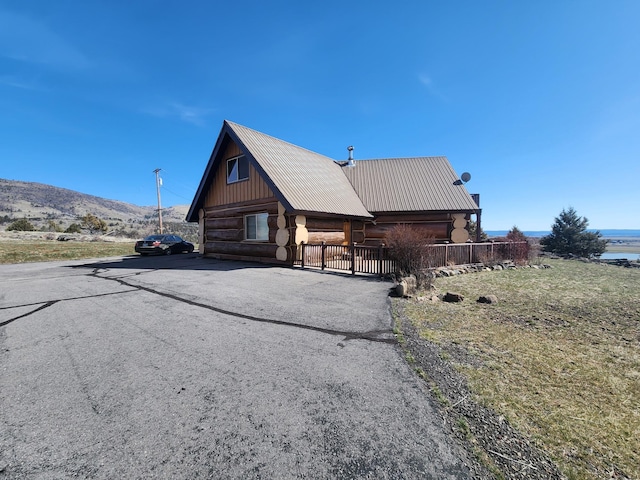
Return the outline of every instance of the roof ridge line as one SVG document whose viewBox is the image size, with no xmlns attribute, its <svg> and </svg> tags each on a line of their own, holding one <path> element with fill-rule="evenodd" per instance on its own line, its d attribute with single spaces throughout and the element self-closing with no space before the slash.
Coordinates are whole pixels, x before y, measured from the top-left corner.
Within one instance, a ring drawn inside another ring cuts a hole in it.
<svg viewBox="0 0 640 480">
<path fill-rule="evenodd" d="M 226 122 L 229 126 L 233 128 L 234 126 L 242 128 L 258 134 L 265 137 L 268 137 L 281 143 L 289 145 L 298 149 L 303 150 L 307 152 L 322 156 L 335 162 L 339 161 L 326 155 L 290 142 L 252 128 L 225 119 L 224 122 Z"/>
</svg>

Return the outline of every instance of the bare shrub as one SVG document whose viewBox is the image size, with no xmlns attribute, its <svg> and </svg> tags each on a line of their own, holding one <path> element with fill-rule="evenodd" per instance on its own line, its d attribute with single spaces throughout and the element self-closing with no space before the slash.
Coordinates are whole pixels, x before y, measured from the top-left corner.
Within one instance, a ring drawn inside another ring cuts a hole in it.
<svg viewBox="0 0 640 480">
<path fill-rule="evenodd" d="M 529 263 L 532 253 L 531 243 L 524 233 L 515 226 L 507 233 L 506 237 L 497 237 L 493 239 L 495 243 L 492 253 L 488 253 L 483 256 L 479 254 L 479 260 L 486 265 L 490 266 L 507 261 L 512 261 L 518 265 L 524 265 Z"/>
<path fill-rule="evenodd" d="M 507 241 L 511 243 L 511 255 L 514 263 L 522 265 L 528 263 L 530 258 L 530 243 L 528 239 L 521 230 L 520 231 L 515 225 L 508 233 L 506 237 Z"/>
<path fill-rule="evenodd" d="M 529 252 L 529 261 L 531 262 L 535 261 L 537 265 L 541 263 L 541 255 L 542 247 L 536 239 L 530 239 L 529 242 L 530 249 Z"/>
<path fill-rule="evenodd" d="M 490 251 L 486 251 L 488 252 L 479 253 L 477 256 L 479 262 L 486 266 L 493 266 L 500 262 L 499 261 L 496 257 L 497 256 Z"/>
<path fill-rule="evenodd" d="M 390 256 L 396 263 L 396 277 L 404 277 L 412 275 L 416 278 L 417 288 L 430 288 L 433 277 L 432 266 L 433 268 L 433 254 L 434 237 L 425 233 L 410 225 L 404 224 L 398 224 L 388 231 L 385 237 L 385 243 L 388 247 Z"/>
</svg>

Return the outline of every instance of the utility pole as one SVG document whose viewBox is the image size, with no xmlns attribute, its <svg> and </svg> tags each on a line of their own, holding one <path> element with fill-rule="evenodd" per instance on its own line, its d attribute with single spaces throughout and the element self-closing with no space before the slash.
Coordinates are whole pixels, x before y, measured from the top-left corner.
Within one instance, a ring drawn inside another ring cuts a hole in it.
<svg viewBox="0 0 640 480">
<path fill-rule="evenodd" d="M 161 203 L 160 188 L 162 180 L 159 176 L 160 168 L 158 168 L 153 171 L 156 175 L 157 198 L 158 204 L 158 209 L 159 229 L 159 233 L 163 235 L 163 231 L 162 212 Z"/>
</svg>

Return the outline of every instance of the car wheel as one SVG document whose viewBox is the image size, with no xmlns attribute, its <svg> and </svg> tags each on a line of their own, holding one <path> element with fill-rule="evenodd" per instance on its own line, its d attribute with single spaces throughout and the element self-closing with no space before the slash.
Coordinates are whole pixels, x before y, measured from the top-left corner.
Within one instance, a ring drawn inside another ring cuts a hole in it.
<svg viewBox="0 0 640 480">
<path fill-rule="evenodd" d="M 171 248 L 167 248 L 164 253 L 166 254 L 164 255 L 171 255 L 172 253 L 172 252 Z"/>
<path fill-rule="evenodd" d="M 193 253 L 194 249 L 194 247 L 192 246 L 190 246 L 187 251 L 187 253 Z"/>
</svg>

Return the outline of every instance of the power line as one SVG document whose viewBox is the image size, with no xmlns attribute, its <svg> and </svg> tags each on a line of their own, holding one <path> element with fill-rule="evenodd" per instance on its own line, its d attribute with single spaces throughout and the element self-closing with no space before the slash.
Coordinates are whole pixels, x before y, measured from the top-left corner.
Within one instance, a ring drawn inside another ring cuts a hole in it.
<svg viewBox="0 0 640 480">
<path fill-rule="evenodd" d="M 188 201 L 190 201 L 192 200 L 188 198 L 176 193 L 169 189 L 165 186 L 163 185 L 164 190 L 170 193 L 171 193 L 176 196 L 184 199 Z"/>
<path fill-rule="evenodd" d="M 172 173 L 171 171 L 163 170 L 163 176 L 165 179 L 169 178 L 171 184 L 185 190 L 193 193 L 189 198 L 181 194 L 177 193 L 166 187 L 164 183 L 161 184 L 164 190 L 174 195 L 190 202 L 195 194 L 197 188 L 189 187 L 183 183 L 177 182 L 173 179 Z"/>
</svg>

